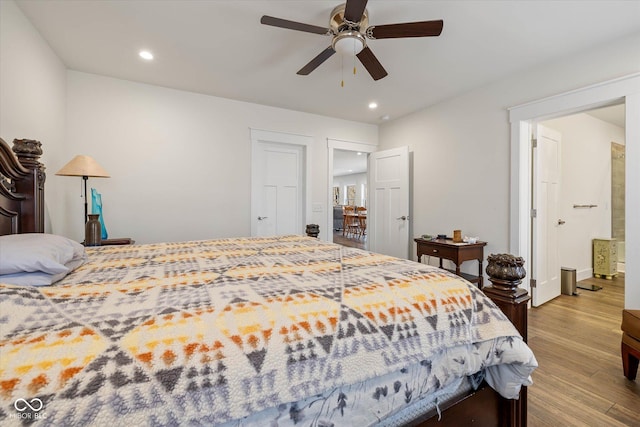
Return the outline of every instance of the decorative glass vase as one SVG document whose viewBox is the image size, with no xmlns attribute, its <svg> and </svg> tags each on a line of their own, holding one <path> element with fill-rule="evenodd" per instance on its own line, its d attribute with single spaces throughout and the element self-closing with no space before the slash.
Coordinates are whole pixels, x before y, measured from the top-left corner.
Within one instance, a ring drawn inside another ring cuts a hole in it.
<svg viewBox="0 0 640 427">
<path fill-rule="evenodd" d="M 85 246 L 100 246 L 102 241 L 102 229 L 98 214 L 89 214 L 87 223 L 85 225 Z"/>
</svg>

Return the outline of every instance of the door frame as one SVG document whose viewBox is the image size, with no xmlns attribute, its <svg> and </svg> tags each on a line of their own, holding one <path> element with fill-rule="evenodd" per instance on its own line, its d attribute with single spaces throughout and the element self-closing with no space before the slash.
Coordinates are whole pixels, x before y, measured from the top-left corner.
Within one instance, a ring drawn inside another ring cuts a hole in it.
<svg viewBox="0 0 640 427">
<path fill-rule="evenodd" d="M 309 222 L 309 218 L 311 214 L 311 202 L 310 198 L 312 181 L 311 166 L 309 159 L 310 155 L 309 153 L 313 143 L 313 137 L 304 135 L 250 128 L 251 152 L 251 185 L 250 232 L 252 236 L 256 233 L 256 225 L 254 219 L 258 215 L 254 201 L 255 183 L 254 183 L 257 152 L 258 144 L 266 143 L 277 144 L 286 144 L 302 147 L 302 166 L 304 170 L 302 174 L 302 208 L 301 218 L 302 228 L 299 233 L 303 235 L 305 231 L 304 227 Z"/>
<path fill-rule="evenodd" d="M 640 115 L 640 73 L 635 73 L 630 75 L 589 86 L 583 88 L 509 108 L 511 161 L 510 184 L 510 212 L 509 251 L 524 258 L 527 265 L 532 265 L 531 242 L 531 203 L 532 197 L 531 174 L 531 141 L 530 136 L 533 125 L 537 122 L 623 102 L 626 106 L 625 142 L 627 149 L 626 157 L 628 164 L 640 164 L 640 123 L 637 119 Z M 633 168 L 626 168 L 626 240 L 635 247 L 627 250 L 627 254 L 640 254 L 640 223 L 630 221 L 631 218 L 640 218 L 640 170 Z M 625 307 L 640 305 L 640 286 L 625 286 Z M 640 283 L 640 263 L 629 262 L 626 271 L 627 283 Z M 527 280 L 523 287 L 530 291 L 530 284 Z"/>
<path fill-rule="evenodd" d="M 375 144 L 363 142 L 357 142 L 328 138 L 327 139 L 328 155 L 327 168 L 327 207 L 326 228 L 328 233 L 327 236 L 327 240 L 333 242 L 333 177 L 334 155 L 334 150 L 337 149 L 350 151 L 361 152 L 368 154 L 377 151 L 377 145 Z M 369 179 L 369 171 L 367 167 L 367 183 Z M 365 244 L 365 248 L 368 248 L 368 238 Z M 372 231 L 368 230 L 366 231 L 369 233 Z"/>
</svg>

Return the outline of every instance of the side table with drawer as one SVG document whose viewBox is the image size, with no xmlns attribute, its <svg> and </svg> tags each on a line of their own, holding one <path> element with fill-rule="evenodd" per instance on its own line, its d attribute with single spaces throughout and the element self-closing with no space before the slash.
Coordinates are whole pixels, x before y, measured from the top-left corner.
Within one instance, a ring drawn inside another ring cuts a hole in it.
<svg viewBox="0 0 640 427">
<path fill-rule="evenodd" d="M 420 263 L 423 255 L 432 256 L 440 258 L 439 267 L 443 269 L 443 264 L 442 260 L 445 259 L 452 261 L 456 266 L 455 270 L 448 270 L 462 277 L 472 283 L 476 283 L 481 290 L 483 286 L 483 271 L 484 247 L 488 243 L 479 241 L 475 243 L 454 243 L 452 239 L 444 239 L 428 240 L 420 238 L 416 238 L 417 250 L 418 260 Z M 460 265 L 464 262 L 471 260 L 478 260 L 478 276 L 460 272 Z"/>
</svg>

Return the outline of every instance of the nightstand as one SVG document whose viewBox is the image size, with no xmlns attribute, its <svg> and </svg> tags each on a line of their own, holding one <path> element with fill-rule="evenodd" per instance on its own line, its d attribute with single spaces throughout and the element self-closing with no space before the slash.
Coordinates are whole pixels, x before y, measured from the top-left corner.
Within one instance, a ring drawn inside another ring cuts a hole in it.
<svg viewBox="0 0 640 427">
<path fill-rule="evenodd" d="M 135 240 L 134 240 L 130 238 L 110 238 L 112 239 L 108 239 L 102 240 L 101 246 L 111 245 L 130 245 L 135 244 Z"/>
<path fill-rule="evenodd" d="M 99 246 L 118 245 L 130 245 L 135 244 L 135 240 L 134 240 L 130 238 L 112 238 L 110 239 L 105 239 L 101 241 L 101 245 Z M 82 243 L 84 246 L 84 240 Z"/>
</svg>

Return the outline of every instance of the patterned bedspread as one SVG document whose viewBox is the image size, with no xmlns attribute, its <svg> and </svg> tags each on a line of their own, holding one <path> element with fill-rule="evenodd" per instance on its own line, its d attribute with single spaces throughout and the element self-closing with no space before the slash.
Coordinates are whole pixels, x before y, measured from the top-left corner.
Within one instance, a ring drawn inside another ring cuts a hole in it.
<svg viewBox="0 0 640 427">
<path fill-rule="evenodd" d="M 89 261 L 55 286 L 36 288 L 0 285 L 0 422 L 18 424 L 35 420 L 40 425 L 215 425 L 316 396 L 331 394 L 338 388 L 419 366 L 445 351 L 455 355 L 443 375 L 456 371 L 466 374 L 504 362 L 509 368 L 509 385 L 502 391 L 528 383 L 536 359 L 500 310 L 475 287 L 441 269 L 296 235 L 274 238 L 249 238 L 127 246 L 110 246 L 88 249 Z M 458 349 L 479 353 L 474 366 L 459 367 L 467 362 Z M 346 399 L 340 409 L 339 393 L 331 403 L 334 414 L 345 411 Z M 432 391 L 446 385 L 436 381 Z M 295 425 L 295 413 L 286 416 Z"/>
</svg>

